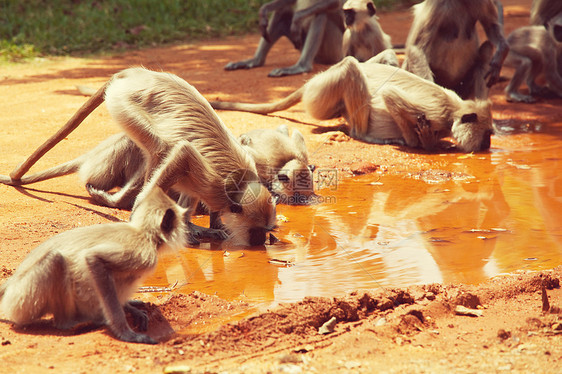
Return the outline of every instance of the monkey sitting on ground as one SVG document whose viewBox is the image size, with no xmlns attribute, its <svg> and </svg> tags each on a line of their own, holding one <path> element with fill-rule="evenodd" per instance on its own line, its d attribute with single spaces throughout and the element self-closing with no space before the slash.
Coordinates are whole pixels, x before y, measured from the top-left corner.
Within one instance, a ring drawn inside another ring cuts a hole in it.
<svg viewBox="0 0 562 374">
<path fill-rule="evenodd" d="M 183 217 L 184 211 L 158 188 L 147 193 L 145 198 L 138 203 L 128 222 L 110 223 L 76 228 L 54 236 L 35 248 L 24 260 L 12 276 L 0 286 L 1 310 L 6 317 L 17 325 L 28 325 L 48 314 L 52 314 L 56 328 L 69 329 L 81 323 L 91 323 L 108 326 L 117 339 L 128 342 L 156 344 L 155 340 L 145 334 L 133 331 L 127 322 L 125 312 L 131 313 L 140 330 L 146 332 L 148 325 L 147 314 L 135 307 L 135 302 L 129 300 L 144 278 L 155 269 L 159 252 L 166 248 L 181 248 L 186 230 Z"/>
<path fill-rule="evenodd" d="M 426 0 L 421 3 L 413 6 L 414 18 L 406 43 L 406 53 L 402 68 L 431 80 L 441 86 L 454 90 L 462 99 L 487 99 L 488 89 L 498 81 L 501 68 L 509 49 L 503 34 L 503 28 L 498 11 L 501 5 L 497 0 Z M 489 40 L 480 46 L 476 29 L 476 22 L 480 22 Z"/>
<path fill-rule="evenodd" d="M 342 0 L 275 0 L 263 5 L 259 11 L 259 20 L 262 37 L 253 57 L 246 60 L 228 63 L 224 70 L 246 69 L 263 66 L 268 52 L 282 36 L 286 36 L 301 53 L 299 59 L 295 65 L 289 67 L 273 69 L 269 74 L 270 78 L 298 74 L 311 71 L 314 62 L 331 65 L 341 60 L 342 56 L 341 46 L 344 29 L 342 6 Z M 273 13 L 269 22 L 268 20 L 269 13 Z"/>
<path fill-rule="evenodd" d="M 281 125 L 276 130 L 268 129 L 256 129 L 241 135 L 239 138 L 240 142 L 256 162 L 256 165 L 261 182 L 268 187 L 272 194 L 278 197 L 280 203 L 292 205 L 306 205 L 314 194 L 313 183 L 313 175 L 314 167 L 308 164 L 308 154 L 302 133 L 295 129 L 290 137 L 287 125 Z"/>
<path fill-rule="evenodd" d="M 82 122 L 84 118 L 105 100 L 109 112 L 128 135 L 144 153 L 147 165 L 143 190 L 137 199 L 141 197 L 149 184 L 162 187 L 167 193 L 170 188 L 191 198 L 190 214 L 201 199 L 211 212 L 218 212 L 224 221 L 226 231 L 200 228 L 189 222 L 190 230 L 196 237 L 209 236 L 218 239 L 225 239 L 225 233 L 232 245 L 263 245 L 269 232 L 275 228 L 275 202 L 266 188 L 259 183 L 255 163 L 242 147 L 199 92 L 181 78 L 172 74 L 155 72 L 142 68 L 130 68 L 115 74 L 96 94 L 92 96 L 62 128 L 42 145 L 23 163 L 10 174 L 11 180 L 17 182 L 41 156 L 63 139 Z M 166 175 L 165 180 L 157 176 Z"/>
<path fill-rule="evenodd" d="M 343 6 L 344 16 L 346 27 L 343 37 L 343 42 L 342 47 L 344 56 L 355 56 L 361 63 L 368 60 L 384 50 L 392 48 L 391 39 L 389 35 L 385 34 L 377 21 L 375 4 L 370 0 L 347 0 Z"/>
<path fill-rule="evenodd" d="M 451 136 L 456 140 L 458 148 L 466 152 L 486 150 L 490 147 L 490 137 L 493 132 L 491 110 L 491 103 L 487 101 L 462 100 L 457 94 L 420 77 L 398 68 L 378 63 L 378 55 L 364 63 L 359 63 L 354 57 L 347 57 L 339 63 L 318 74 L 303 86 L 281 101 L 270 104 L 252 104 L 221 102 L 210 102 L 215 109 L 238 110 L 264 114 L 286 109 L 302 101 L 307 112 L 315 118 L 322 120 L 343 116 L 349 125 L 351 137 L 371 143 L 388 143 L 395 142 L 429 150 L 433 149 L 441 138 Z"/>
<path fill-rule="evenodd" d="M 559 74 L 557 63 L 559 56 L 562 56 L 562 12 L 555 17 L 550 18 L 545 27 L 541 26 L 527 26 L 516 29 L 508 36 L 508 42 L 510 46 L 510 50 L 504 65 L 516 68 L 514 75 L 506 88 L 506 100 L 514 102 L 525 102 L 530 103 L 535 102 L 534 96 L 546 96 L 554 94 L 562 98 L 562 78 Z M 528 85 L 530 95 L 519 94 L 518 90 L 523 81 Z M 535 81 L 540 74 L 545 76 L 547 87 L 541 87 Z"/>
<path fill-rule="evenodd" d="M 124 209 L 131 209 L 135 199 L 142 188 L 146 171 L 146 164 L 143 153 L 139 147 L 128 137 L 123 132 L 107 138 L 90 151 L 68 162 L 28 176 L 24 176 L 19 180 L 13 180 L 8 176 L 0 175 L 0 183 L 19 186 L 34 183 L 77 172 L 85 185 L 88 192 L 95 202 L 105 206 Z M 116 187 L 121 188 L 116 192 L 109 192 Z"/>
</svg>

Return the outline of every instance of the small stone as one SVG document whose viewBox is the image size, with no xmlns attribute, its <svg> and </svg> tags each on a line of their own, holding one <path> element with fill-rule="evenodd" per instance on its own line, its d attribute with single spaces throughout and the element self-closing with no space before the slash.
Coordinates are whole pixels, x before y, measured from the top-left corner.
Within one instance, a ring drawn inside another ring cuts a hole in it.
<svg viewBox="0 0 562 374">
<path fill-rule="evenodd" d="M 505 340 L 511 337 L 511 332 L 507 331 L 503 329 L 499 329 L 497 335 L 500 339 Z"/>
<path fill-rule="evenodd" d="M 432 292 L 428 292 L 425 294 L 425 298 L 431 301 L 435 300 L 436 297 L 434 293 Z"/>
<path fill-rule="evenodd" d="M 483 312 L 481 310 L 468 308 L 461 305 L 457 305 L 455 309 L 455 313 L 458 315 L 476 316 L 477 317 L 483 316 Z"/>
<path fill-rule="evenodd" d="M 323 324 L 318 330 L 319 334 L 329 334 L 335 331 L 335 326 L 337 323 L 337 319 L 336 317 L 332 317 L 332 318 Z"/>
</svg>

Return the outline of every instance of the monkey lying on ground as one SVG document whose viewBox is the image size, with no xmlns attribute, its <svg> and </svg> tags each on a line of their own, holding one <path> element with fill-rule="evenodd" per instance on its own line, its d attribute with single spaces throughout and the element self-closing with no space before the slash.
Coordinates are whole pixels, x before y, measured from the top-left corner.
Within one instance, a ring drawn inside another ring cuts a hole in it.
<svg viewBox="0 0 562 374">
<path fill-rule="evenodd" d="M 406 53 L 402 68 L 430 79 L 441 86 L 454 90 L 462 99 L 485 99 L 488 95 L 488 88 L 497 83 L 502 65 L 509 49 L 503 34 L 503 29 L 496 5 L 500 1 L 488 0 L 427 0 L 414 6 L 414 19 L 406 43 Z M 476 29 L 476 22 L 480 22 L 489 40 L 480 46 Z M 493 55 L 493 47 L 497 48 Z M 423 63 L 427 67 L 422 69 Z"/>
<path fill-rule="evenodd" d="M 266 188 L 259 183 L 255 163 L 226 127 L 208 103 L 196 89 L 174 74 L 154 72 L 141 68 L 131 68 L 118 73 L 84 104 L 59 132 L 49 139 L 24 162 L 10 174 L 12 181 L 18 181 L 40 157 L 77 127 L 85 117 L 105 100 L 109 112 L 132 140 L 143 150 L 147 165 L 144 190 L 139 194 L 140 198 L 149 184 L 163 187 L 166 192 L 169 187 L 192 198 L 190 215 L 199 200 L 203 201 L 211 212 L 219 212 L 230 235 L 228 239 L 233 245 L 263 245 L 267 235 L 275 226 L 275 204 Z M 195 236 L 210 236 L 224 239 L 224 232 L 220 230 L 203 230 L 190 223 L 190 230 L 195 232 Z M 158 179 L 152 175 L 166 175 L 166 180 Z M 168 170 L 173 170 L 178 174 L 169 174 Z M 194 152 L 187 150 L 192 145 Z"/>
<path fill-rule="evenodd" d="M 347 0 L 343 6 L 346 29 L 343 36 L 343 42 L 342 47 L 344 56 L 354 56 L 361 62 L 366 61 L 384 50 L 392 48 L 391 39 L 389 35 L 385 34 L 377 21 L 375 4 L 370 0 Z"/>
<path fill-rule="evenodd" d="M 282 36 L 286 36 L 301 53 L 299 60 L 294 66 L 275 69 L 269 73 L 269 77 L 277 77 L 298 74 L 310 71 L 314 62 L 325 64 L 332 64 L 341 60 L 342 56 L 341 46 L 344 29 L 341 0 L 275 0 L 263 5 L 259 11 L 259 22 L 262 36 L 254 56 L 246 60 L 227 63 L 225 70 L 247 69 L 262 66 L 270 49 Z M 272 13 L 271 20 L 267 21 L 269 13 Z"/>
<path fill-rule="evenodd" d="M 562 12 L 555 17 L 550 18 L 545 27 L 541 26 L 526 26 L 514 30 L 507 39 L 510 46 L 510 50 L 504 65 L 515 67 L 516 71 L 506 89 L 506 99 L 510 101 L 531 103 L 535 101 L 534 96 L 555 94 L 562 98 L 562 78 L 559 74 L 557 63 L 558 57 L 562 55 Z M 530 95 L 519 94 L 518 90 L 523 81 L 528 85 Z M 541 87 L 534 81 L 540 74 L 545 76 L 547 87 Z"/>
<path fill-rule="evenodd" d="M 94 201 L 105 206 L 131 210 L 135 199 L 143 186 L 146 167 L 144 155 L 140 148 L 128 137 L 123 132 L 107 138 L 90 151 L 70 161 L 37 173 L 23 177 L 19 180 L 13 180 L 8 176 L 0 175 L 0 183 L 15 185 L 26 185 L 77 172 Z M 108 192 L 116 187 L 120 187 L 119 191 L 112 193 Z"/>
<path fill-rule="evenodd" d="M 158 343 L 147 335 L 133 331 L 127 323 L 125 312 L 130 312 L 142 332 L 147 330 L 148 320 L 146 313 L 136 308 L 134 301 L 128 301 L 143 279 L 155 269 L 159 252 L 165 247 L 176 248 L 182 246 L 186 229 L 183 219 L 184 211 L 158 188 L 148 192 L 143 200 L 139 201 L 128 222 L 110 223 L 76 228 L 52 237 L 33 250 L 24 260 L 13 275 L 0 286 L 1 310 L 6 317 L 18 325 L 28 325 L 48 314 L 52 314 L 56 328 L 69 329 L 79 324 L 88 322 L 108 326 L 117 339 L 128 342 L 154 344 Z"/>
<path fill-rule="evenodd" d="M 279 202 L 292 205 L 308 204 L 310 197 L 314 195 L 313 184 L 313 175 L 314 167 L 308 164 L 308 154 L 303 136 L 300 131 L 294 129 L 291 137 L 287 125 L 281 125 L 276 130 L 266 129 L 256 129 L 241 135 L 239 139 L 242 145 L 255 160 L 260 180 L 274 195 L 279 197 Z"/>
<path fill-rule="evenodd" d="M 491 103 L 486 101 L 463 100 L 455 93 L 399 68 L 377 63 L 377 56 L 364 63 L 359 63 L 354 57 L 347 57 L 339 63 L 318 74 L 303 86 L 281 101 L 270 104 L 252 104 L 221 102 L 210 102 L 215 109 L 239 110 L 264 114 L 286 109 L 302 101 L 307 112 L 316 119 L 324 120 L 343 116 L 350 127 L 350 136 L 371 143 L 385 143 L 394 142 L 403 143 L 411 147 L 420 147 L 431 150 L 440 138 L 452 136 L 461 150 L 467 152 L 489 149 L 492 130 Z"/>
</svg>

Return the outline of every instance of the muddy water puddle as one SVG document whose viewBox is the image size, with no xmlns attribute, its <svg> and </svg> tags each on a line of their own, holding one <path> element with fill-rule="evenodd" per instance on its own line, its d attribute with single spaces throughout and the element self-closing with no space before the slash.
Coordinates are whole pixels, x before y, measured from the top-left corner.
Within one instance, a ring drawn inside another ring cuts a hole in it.
<svg viewBox="0 0 562 374">
<path fill-rule="evenodd" d="M 562 264 L 562 182 L 559 177 L 562 166 L 562 143 L 558 127 L 551 127 L 550 133 L 523 132 L 509 133 L 511 127 L 506 126 L 507 130 L 494 138 L 492 152 L 472 155 L 453 153 L 427 156 L 431 164 L 443 167 L 416 173 L 399 175 L 373 174 L 338 181 L 330 170 L 319 171 L 321 203 L 311 206 L 278 206 L 279 228 L 276 235 L 282 242 L 262 248 L 229 248 L 207 244 L 164 255 L 154 276 L 148 280 L 148 284 L 161 287 L 173 285 L 178 292 L 200 291 L 230 300 L 241 299 L 253 302 L 280 302 L 301 300 L 304 296 L 335 296 L 354 289 L 403 286 L 434 282 L 478 283 L 492 276 L 521 269 L 546 269 Z"/>
</svg>

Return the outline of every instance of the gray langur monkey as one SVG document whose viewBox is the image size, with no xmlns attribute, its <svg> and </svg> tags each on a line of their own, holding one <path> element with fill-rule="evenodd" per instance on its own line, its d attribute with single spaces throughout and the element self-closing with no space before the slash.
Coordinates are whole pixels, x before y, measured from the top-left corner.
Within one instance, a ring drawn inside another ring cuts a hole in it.
<svg viewBox="0 0 562 374">
<path fill-rule="evenodd" d="M 548 96 L 554 94 L 562 98 L 562 78 L 560 74 L 558 61 L 562 55 L 562 12 L 549 19 L 546 26 L 527 26 L 516 29 L 508 36 L 510 51 L 504 64 L 516 68 L 514 74 L 505 91 L 507 101 L 532 103 L 536 101 L 533 96 Z M 529 88 L 529 96 L 517 91 L 524 80 Z M 535 80 L 542 75 L 546 81 L 546 87 L 539 86 Z"/>
<path fill-rule="evenodd" d="M 280 203 L 292 205 L 303 205 L 310 202 L 310 198 L 314 196 L 313 176 L 314 166 L 308 164 L 308 154 L 304 138 L 300 131 L 294 129 L 290 137 L 287 125 L 282 125 L 275 129 L 256 129 L 243 134 L 239 138 L 240 142 L 256 162 L 256 165 L 261 182 L 268 187 L 272 194 L 278 197 Z"/>
<path fill-rule="evenodd" d="M 414 18 L 406 43 L 406 53 L 402 68 L 435 82 L 441 86 L 454 90 L 462 99 L 487 99 L 488 89 L 498 81 L 501 68 L 509 48 L 503 34 L 503 26 L 498 11 L 500 3 L 496 0 L 426 0 L 421 3 L 413 6 Z M 481 23 L 488 40 L 480 45 L 476 29 L 476 22 Z"/>
<path fill-rule="evenodd" d="M 189 213 L 193 212 L 199 200 L 203 201 L 211 212 L 218 212 L 224 223 L 229 242 L 234 245 L 264 245 L 267 234 L 275 228 L 275 202 L 265 187 L 259 183 L 255 163 L 242 147 L 199 92 L 185 81 L 176 75 L 139 68 L 130 68 L 117 73 L 85 103 L 71 119 L 53 136 L 42 145 L 23 163 L 10 174 L 11 181 L 18 181 L 40 157 L 66 136 L 82 122 L 84 118 L 105 100 L 109 113 L 144 153 L 147 165 L 143 190 L 137 197 L 137 201 L 155 186 L 159 186 L 166 191 L 172 189 L 191 198 Z M 225 231 L 204 229 L 189 222 L 190 232 L 195 236 L 209 236 L 219 239 L 225 239 Z"/>
<path fill-rule="evenodd" d="M 368 60 L 384 50 L 392 48 L 391 40 L 390 36 L 385 33 L 377 21 L 375 4 L 370 0 L 349 0 L 344 3 L 343 8 L 346 29 L 343 36 L 343 42 L 342 47 L 344 56 L 353 56 L 361 62 Z"/>
<path fill-rule="evenodd" d="M 318 74 L 296 91 L 281 101 L 270 104 L 252 104 L 221 102 L 210 102 L 215 109 L 239 110 L 264 114 L 286 109 L 302 101 L 307 112 L 315 118 L 322 120 L 343 116 L 349 125 L 351 137 L 371 143 L 386 144 L 394 142 L 431 150 L 441 138 L 451 136 L 456 140 L 458 148 L 466 152 L 486 150 L 490 147 L 490 137 L 493 132 L 491 110 L 491 103 L 486 100 L 462 100 L 457 94 L 402 69 L 383 64 L 377 63 L 377 56 L 364 63 L 359 63 L 355 58 L 348 56 L 339 63 Z"/>
<path fill-rule="evenodd" d="M 72 160 L 40 172 L 25 176 L 18 180 L 13 180 L 8 176 L 0 175 L 0 183 L 19 186 L 38 182 L 74 173 L 78 173 L 81 180 L 86 186 L 87 191 L 95 202 L 105 206 L 124 209 L 131 209 L 135 200 L 143 185 L 146 171 L 146 164 L 144 155 L 141 149 L 128 137 L 123 132 L 107 138 L 91 150 Z M 121 188 L 115 192 L 109 192 L 116 187 Z"/>
<path fill-rule="evenodd" d="M 558 0 L 534 0 L 531 7 L 530 22 L 531 25 L 545 26 L 546 27 L 549 20 L 557 15 L 562 12 L 562 1 Z"/>
<path fill-rule="evenodd" d="M 311 71 L 313 66 L 313 62 L 324 64 L 333 64 L 341 60 L 342 56 L 341 46 L 344 29 L 342 6 L 342 0 L 274 0 L 263 5 L 259 11 L 259 23 L 262 36 L 253 57 L 249 59 L 236 62 L 230 62 L 225 66 L 225 70 L 247 69 L 262 66 L 265 62 L 266 56 L 275 43 L 283 36 L 287 37 L 297 49 L 301 51 L 299 59 L 293 66 L 274 69 L 269 73 L 269 77 L 277 77 L 298 74 Z M 271 20 L 267 19 L 271 12 Z"/>
<path fill-rule="evenodd" d="M 186 229 L 183 217 L 185 211 L 176 204 L 161 190 L 157 188 L 147 193 L 144 199 L 138 203 L 128 222 L 109 223 L 76 228 L 51 237 L 29 253 L 12 276 L 0 286 L 0 307 L 4 315 L 17 325 L 28 325 L 51 313 L 57 328 L 68 329 L 82 323 L 106 324 L 117 339 L 128 342 L 156 344 L 155 340 L 146 334 L 133 331 L 127 321 L 125 312 L 131 313 L 139 330 L 146 331 L 148 327 L 148 317 L 146 313 L 136 308 L 140 302 L 128 301 L 146 276 L 156 268 L 158 253 L 165 248 L 178 248 L 182 246 Z"/>
</svg>

